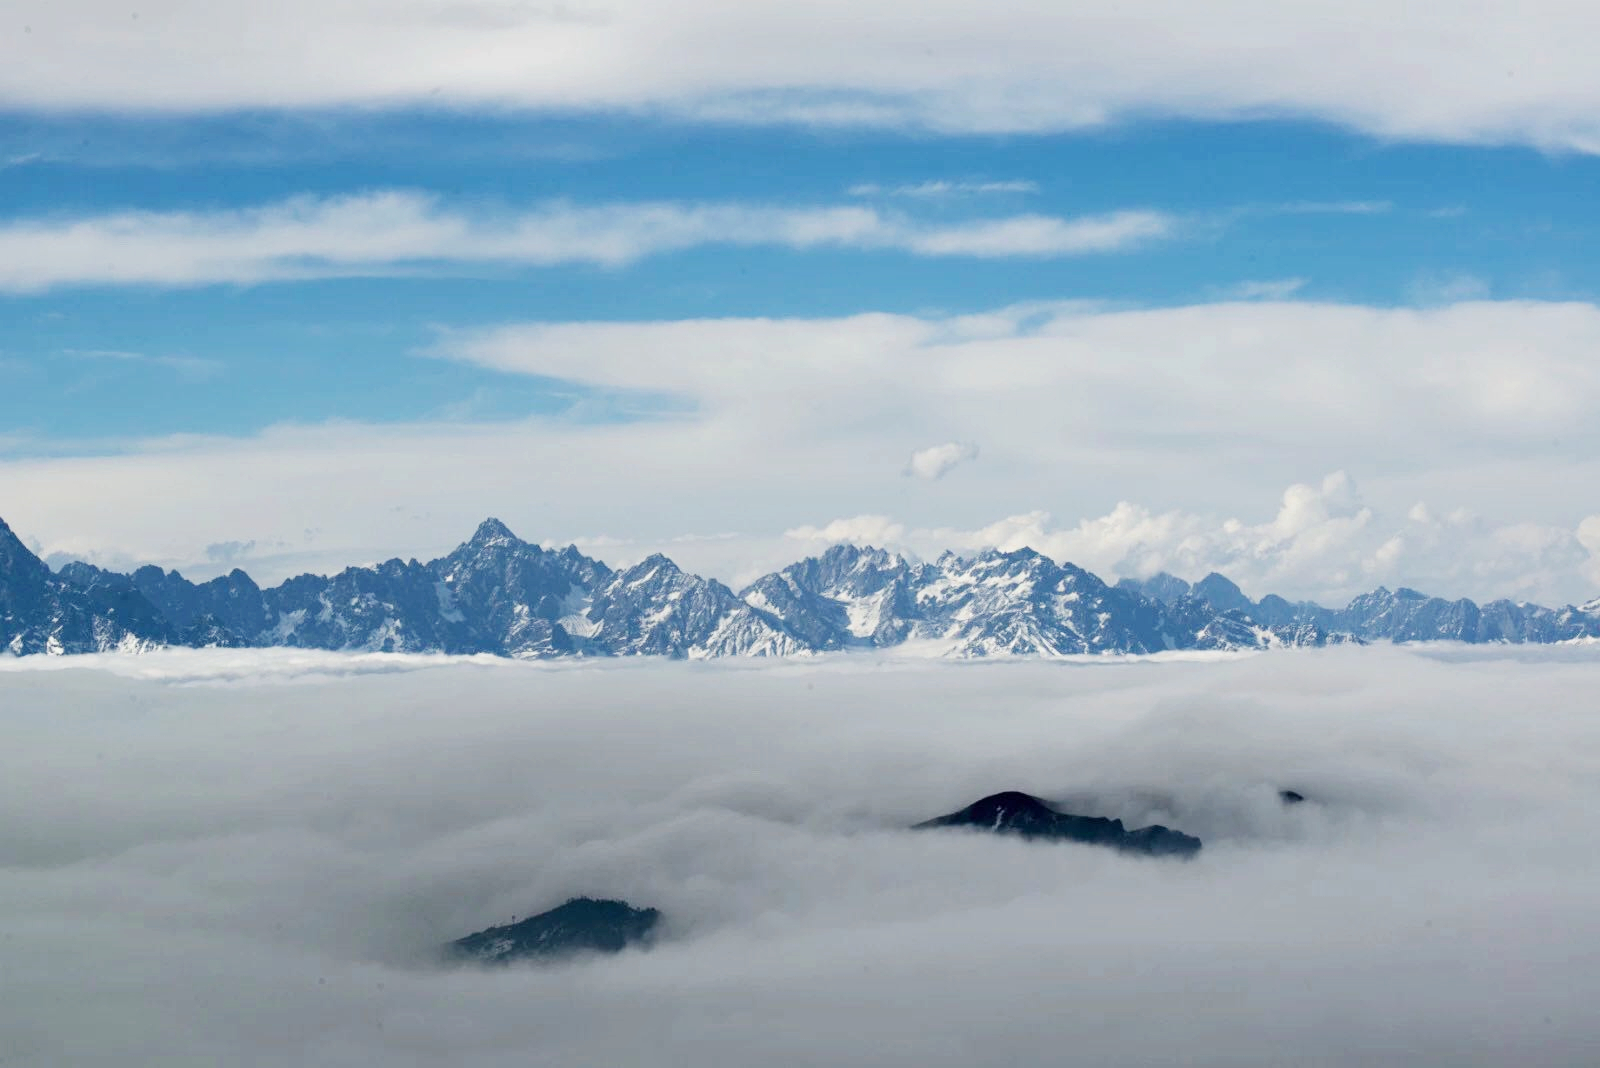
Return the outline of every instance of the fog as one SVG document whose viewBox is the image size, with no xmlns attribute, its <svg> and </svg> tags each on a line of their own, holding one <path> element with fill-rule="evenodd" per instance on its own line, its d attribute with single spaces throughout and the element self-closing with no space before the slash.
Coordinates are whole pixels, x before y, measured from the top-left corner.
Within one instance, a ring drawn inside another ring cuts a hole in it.
<svg viewBox="0 0 1600 1068">
<path fill-rule="evenodd" d="M 0 662 L 0 1065 L 490 1065 L 1581 1064 L 1600 1058 L 1600 715 L 1600 647 L 1487 650 L 1368 647 L 1215 658 L 939 664 L 867 657 L 763 664 L 546 664 L 262 651 Z M 665 927 L 653 948 L 556 964 L 485 969 L 440 964 L 441 943 L 550 908 L 579 893 L 661 908 Z M 1052 798 L 1074 812 L 1170 825 L 1206 841 L 1192 863 L 905 826 L 1010 787 Z M 1284 787 L 1310 800 L 1283 806 Z"/>
</svg>

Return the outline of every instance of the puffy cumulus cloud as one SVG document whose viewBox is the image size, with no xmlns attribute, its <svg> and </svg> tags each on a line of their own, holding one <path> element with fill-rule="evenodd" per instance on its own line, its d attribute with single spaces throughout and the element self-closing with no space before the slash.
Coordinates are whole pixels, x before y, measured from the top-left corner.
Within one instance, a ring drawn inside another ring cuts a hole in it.
<svg viewBox="0 0 1600 1068">
<path fill-rule="evenodd" d="M 474 664 L 387 657 L 395 672 L 342 671 L 328 655 L 286 674 L 278 653 L 169 654 L 117 661 L 150 665 L 139 679 L 30 660 L 0 663 L 11 744 L 0 750 L 1 1049 L 12 1065 L 327 1064 L 1042 1064 L 1073 1056 L 1103 1064 L 1575 1064 L 1593 1050 L 1599 842 L 1593 648 L 1420 651 L 1367 648 L 1277 653 L 1203 663 L 934 665 L 852 658 L 772 667 Z M 446 969 L 433 957 L 441 942 L 585 892 L 662 908 L 666 927 L 655 949 L 546 968 Z M 1184 827 L 1207 842 L 1193 863 L 1149 861 L 1082 846 L 1029 844 L 966 833 L 908 833 L 906 825 L 1006 787 L 1031 790 L 1082 811 Z M 1275 793 L 1288 786 L 1311 800 L 1286 808 Z"/>
<path fill-rule="evenodd" d="M 1008 551 L 1026 546 L 1112 577 L 1145 577 L 1163 570 L 1196 580 L 1212 570 L 1222 571 L 1257 594 L 1304 589 L 1308 581 L 1337 594 L 1356 592 L 1351 583 L 1361 576 L 1371 510 L 1361 506 L 1353 482 L 1342 472 L 1335 472 L 1318 485 L 1294 484 L 1284 491 L 1278 511 L 1268 522 L 1248 523 L 1232 518 L 1176 511 L 1156 513 L 1143 506 L 1123 501 L 1104 516 L 1082 519 L 1074 526 L 1054 527 L 1049 513 L 1040 511 L 1014 516 L 971 531 L 938 529 L 926 532 L 926 538 L 971 549 L 993 547 Z"/>
<path fill-rule="evenodd" d="M 1317 484 L 1295 484 L 1285 490 L 1273 518 L 1258 522 L 1177 510 L 1158 513 L 1144 506 L 1123 501 L 1105 515 L 1057 527 L 1045 511 L 1020 514 L 969 531 L 941 528 L 911 531 L 906 540 L 926 551 L 935 546 L 1012 549 L 1029 547 L 1110 577 L 1147 577 L 1163 570 L 1194 581 L 1215 570 L 1227 575 L 1256 598 L 1269 593 L 1318 598 L 1335 607 L 1381 583 L 1408 585 L 1442 596 L 1464 596 L 1474 591 L 1557 604 L 1587 598 L 1585 582 L 1594 579 L 1600 544 L 1587 542 L 1584 524 L 1574 528 L 1522 522 L 1494 524 L 1461 508 L 1442 518 L 1420 501 L 1402 516 L 1377 515 L 1345 472 L 1334 472 Z"/>
<path fill-rule="evenodd" d="M 783 531 L 841 516 L 884 515 L 911 531 L 975 532 L 1002 517 L 1050 512 L 1038 547 L 1105 571 L 1224 568 L 1253 589 L 1329 599 L 1380 581 L 1466 596 L 1586 601 L 1595 589 L 1570 538 L 1591 509 L 1571 489 L 1599 481 L 1600 309 L 1585 303 L 1487 302 L 1421 309 L 1256 300 L 1130 311 L 1070 303 L 1018 305 L 970 315 L 863 314 L 837 318 L 528 323 L 441 333 L 431 355 L 509 373 L 562 380 L 604 403 L 646 394 L 663 400 L 626 421 L 566 416 L 494 423 L 281 426 L 242 439 L 188 438 L 82 446 L 0 460 L 3 517 L 49 552 L 216 570 L 203 547 L 242 538 L 275 548 L 251 561 L 263 580 L 351 563 L 448 553 L 485 515 L 499 515 L 524 537 L 560 544 L 602 530 L 635 551 L 664 550 L 699 571 L 730 580 L 789 562 Z M 983 478 L 947 478 L 936 493 L 901 473 L 914 446 L 981 441 Z M 1404 516 L 1419 501 L 1485 517 L 1482 527 L 1412 525 Z M 1485 531 L 1518 523 L 1556 531 L 1547 549 L 1526 536 L 1492 539 Z M 741 531 L 744 537 L 677 547 L 672 539 L 687 532 Z M 1362 488 L 1308 483 L 1308 477 L 1343 470 L 1359 476 Z"/>
<path fill-rule="evenodd" d="M 1118 251 L 1174 235 L 1176 220 L 1157 211 L 1126 211 L 1068 219 L 1033 214 L 994 219 L 933 223 L 861 206 L 779 207 L 746 204 L 638 203 L 587 205 L 558 202 L 496 212 L 453 207 L 430 195 L 404 190 L 327 197 L 305 196 L 251 208 L 205 212 L 126 212 L 71 218 L 19 219 L 0 224 L 0 291 L 35 292 L 68 285 L 111 284 L 187 286 L 413 272 L 438 263 L 585 264 L 614 268 L 653 255 L 704 245 L 771 245 L 797 249 L 819 248 L 896 249 L 927 257 L 1054 257 Z M 190 374 L 217 368 L 205 361 L 98 352 L 86 355 L 166 362 Z"/>
<path fill-rule="evenodd" d="M 937 480 L 959 465 L 978 458 L 978 447 L 971 443 L 951 442 L 916 451 L 911 456 L 905 470 L 906 474 L 925 480 Z"/>
<path fill-rule="evenodd" d="M 898 544 L 905 536 L 905 527 L 883 516 L 873 515 L 863 515 L 853 517 L 836 519 L 822 526 L 806 525 L 787 530 L 784 537 L 799 542 L 845 543 L 880 546 Z"/>
<path fill-rule="evenodd" d="M 136 12 L 97 0 L 68 4 L 23 0 L 0 49 L 0 95 L 11 108 L 206 110 L 266 107 L 392 106 L 418 103 L 558 110 L 617 109 L 725 121 L 910 126 L 957 132 L 1062 130 L 1148 115 L 1211 119 L 1293 116 L 1336 122 L 1387 138 L 1525 143 L 1583 151 L 1600 148 L 1600 83 L 1584 45 L 1600 28 L 1591 5 L 1557 0 L 1463 12 L 1442 0 L 1406 4 L 1320 0 L 1287 6 L 1256 0 L 1230 0 L 1205 6 L 1102 0 L 1056 6 L 1013 0 L 979 6 L 963 0 L 828 0 L 783 8 L 718 0 L 537 5 L 450 0 L 351 0 L 334 6 L 289 0 L 266 9 L 237 0 L 200 5 L 157 0 Z"/>
</svg>

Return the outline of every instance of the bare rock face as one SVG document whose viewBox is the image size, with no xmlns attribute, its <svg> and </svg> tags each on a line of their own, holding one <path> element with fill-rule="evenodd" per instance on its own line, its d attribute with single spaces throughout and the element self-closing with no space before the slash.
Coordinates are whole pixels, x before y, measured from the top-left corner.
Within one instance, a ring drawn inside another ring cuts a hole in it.
<svg viewBox="0 0 1600 1068">
<path fill-rule="evenodd" d="M 1040 798 L 1017 791 L 1008 791 L 986 797 L 956 812 L 917 824 L 914 829 L 966 828 L 1036 840 L 1068 841 L 1105 846 L 1124 851 L 1154 856 L 1194 857 L 1203 845 L 1198 838 L 1158 825 L 1131 830 L 1126 829 L 1121 820 L 1077 815 L 1058 811 Z"/>
</svg>

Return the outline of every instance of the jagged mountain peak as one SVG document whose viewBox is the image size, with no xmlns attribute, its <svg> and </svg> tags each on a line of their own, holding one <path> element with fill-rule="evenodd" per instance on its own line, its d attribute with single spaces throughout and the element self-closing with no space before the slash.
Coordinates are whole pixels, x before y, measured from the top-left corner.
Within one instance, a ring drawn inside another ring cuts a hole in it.
<svg viewBox="0 0 1600 1068">
<path fill-rule="evenodd" d="M 992 547 L 985 548 L 972 557 L 973 560 L 994 560 L 999 559 L 1016 562 L 1029 562 L 1050 560 L 1044 554 L 1028 545 L 1008 550 Z"/>
<path fill-rule="evenodd" d="M 1004 574 L 1016 576 L 1033 575 L 1060 570 L 1061 566 L 1048 556 L 1029 547 L 1006 550 L 990 547 L 967 556 L 943 555 L 935 566 L 949 574 L 985 575 Z"/>
<path fill-rule="evenodd" d="M 46 575 L 50 573 L 49 568 L 37 555 L 31 551 L 4 521 L 0 518 L 0 571 L 16 573 L 24 571 L 36 575 Z"/>
<path fill-rule="evenodd" d="M 831 563 L 845 563 L 857 565 L 869 564 L 877 566 L 894 566 L 908 562 L 907 557 L 901 553 L 868 544 L 862 545 L 851 543 L 838 543 L 829 547 L 822 555 L 821 560 Z"/>
<path fill-rule="evenodd" d="M 478 548 L 492 547 L 510 544 L 522 544 L 521 540 L 498 518 L 490 517 L 482 521 L 466 544 Z"/>
<path fill-rule="evenodd" d="M 684 574 L 677 563 L 663 553 L 655 552 L 641 560 L 618 576 L 619 581 L 628 585 L 637 585 L 652 581 L 668 580 Z"/>
<path fill-rule="evenodd" d="M 159 611 L 124 577 L 87 566 L 78 570 L 89 583 L 83 586 L 55 573 L 19 539 L 9 526 L 0 520 L 0 649 L 17 656 L 32 653 L 62 654 L 119 650 L 137 651 L 169 643 L 175 635 Z"/>
</svg>

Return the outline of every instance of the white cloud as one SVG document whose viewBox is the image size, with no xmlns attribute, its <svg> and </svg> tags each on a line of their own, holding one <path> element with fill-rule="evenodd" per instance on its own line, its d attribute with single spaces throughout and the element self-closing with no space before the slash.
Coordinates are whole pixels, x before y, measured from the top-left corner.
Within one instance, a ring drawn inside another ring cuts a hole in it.
<svg viewBox="0 0 1600 1068">
<path fill-rule="evenodd" d="M 883 547 L 900 543 L 905 535 L 905 527 L 883 516 L 862 515 L 855 517 L 836 519 L 820 527 L 807 525 L 785 531 L 785 538 L 805 542 L 821 542 L 827 544 L 845 543 Z"/>
<path fill-rule="evenodd" d="M 1475 303 L 1417 310 L 1296 302 L 1260 302 L 1112 312 L 1074 304 L 1014 306 L 986 314 L 939 318 L 876 314 L 820 320 L 721 319 L 641 323 L 542 323 L 447 334 L 439 354 L 485 366 L 606 386 L 678 392 L 705 406 L 754 409 L 754 396 L 792 397 L 796 390 L 829 394 L 830 412 L 805 411 L 805 418 L 846 421 L 914 396 L 941 395 L 960 409 L 984 408 L 991 417 L 1033 424 L 1056 439 L 1078 427 L 1122 434 L 1204 435 L 1211 451 L 1273 441 L 1286 445 L 1382 433 L 1399 419 L 1413 429 L 1431 427 L 1452 440 L 1473 439 L 1481 446 L 1561 432 L 1585 434 L 1591 405 L 1600 401 L 1600 370 L 1585 358 L 1585 346 L 1600 339 L 1600 310 L 1589 304 L 1521 302 Z M 855 386 L 843 396 L 836 386 L 844 380 Z"/>
<path fill-rule="evenodd" d="M 1600 543 L 1586 544 L 1584 528 L 1522 522 L 1492 524 L 1462 510 L 1437 520 L 1425 504 L 1415 504 L 1403 518 L 1374 512 L 1343 471 L 1330 474 L 1318 484 L 1294 484 L 1283 492 L 1277 512 L 1269 519 L 1250 520 L 1204 512 L 1159 512 L 1124 500 L 1105 515 L 1057 527 L 1047 512 L 1022 513 L 970 531 L 941 528 L 909 531 L 905 542 L 925 553 L 948 547 L 1013 549 L 1029 547 L 1111 578 L 1144 577 L 1164 570 L 1194 581 L 1213 571 L 1223 572 L 1256 598 L 1271 593 L 1295 595 L 1314 590 L 1327 605 L 1341 608 L 1351 596 L 1381 584 L 1413 586 L 1446 597 L 1469 591 L 1559 604 L 1566 600 L 1585 600 L 1585 578 L 1599 580 Z"/>
<path fill-rule="evenodd" d="M 164 354 L 151 354 L 122 350 L 90 349 L 62 349 L 62 355 L 77 360 L 151 366 L 165 368 L 175 372 L 178 377 L 186 381 L 199 381 L 212 378 L 224 371 L 224 364 L 218 360 L 187 356 Z"/>
<path fill-rule="evenodd" d="M 1422 306 L 1452 304 L 1461 302 L 1487 300 L 1491 294 L 1491 287 L 1484 278 L 1465 272 L 1430 272 L 1417 276 L 1407 287 L 1407 295 L 1412 302 Z"/>
<path fill-rule="evenodd" d="M 1380 200 L 1349 200 L 1347 201 L 1299 201 L 1276 204 L 1264 207 L 1258 210 L 1270 214 L 1325 214 L 1348 215 L 1369 215 L 1386 214 L 1394 208 L 1392 202 Z"/>
<path fill-rule="evenodd" d="M 964 0 L 825 0 L 786 7 L 715 0 L 544 5 L 434 0 L 353 0 L 335 5 L 288 0 L 265 7 L 234 0 L 198 5 L 159 0 L 137 10 L 93 0 L 65 5 L 26 0 L 0 44 L 0 96 L 11 108 L 190 110 L 423 104 L 572 110 L 615 109 L 751 122 L 907 125 L 956 132 L 1061 130 L 1145 115 L 1220 119 L 1289 116 L 1331 121 L 1386 138 L 1522 143 L 1587 152 L 1600 148 L 1600 84 L 1587 45 L 1600 31 L 1593 5 L 1562 0 L 1463 10 L 1442 0 L 1397 5 L 1371 0 L 1317 0 L 1288 6 L 1256 0 L 1190 5 L 1099 0 L 1056 6 L 1016 0 L 978 6 Z"/>
<path fill-rule="evenodd" d="M 1596 750 L 1593 649 L 1485 650 L 1437 655 L 1376 647 L 1272 654 L 1204 663 L 920 665 L 871 658 L 699 671 L 673 664 L 535 665 L 278 650 L 166 654 L 74 662 L 0 659 L 9 732 L 27 744 L 0 746 L 0 989 L 7 1057 L 19 1064 L 439 1065 L 944 1065 L 1052 1063 L 1242 1065 L 1387 1063 L 1576 1064 L 1590 1057 L 1600 949 Z M 585 892 L 662 908 L 666 937 L 651 951 L 548 968 L 440 969 L 432 955 L 444 941 Z M 1207 843 L 1193 863 L 1158 863 L 1098 849 L 903 829 L 1004 787 L 1035 791 L 1079 811 L 1184 828 Z M 1287 786 L 1311 799 L 1286 808 L 1275 793 Z"/>
<path fill-rule="evenodd" d="M 978 448 L 975 444 L 952 442 L 923 449 L 913 453 L 906 467 L 906 474 L 925 480 L 938 480 L 951 470 L 963 463 L 976 459 L 978 455 Z"/>
<path fill-rule="evenodd" d="M 1217 293 L 1220 298 L 1226 300 L 1287 300 L 1305 287 L 1308 279 L 1295 277 L 1269 280 L 1249 280 L 1240 282 L 1228 287 L 1224 287 Z"/>
<path fill-rule="evenodd" d="M 586 206 L 560 201 L 499 211 L 453 207 L 432 196 L 404 190 L 328 197 L 305 196 L 245 209 L 202 212 L 127 212 L 70 219 L 49 218 L 0 222 L 0 291 L 31 292 L 82 284 L 205 285 L 408 272 L 439 263 L 620 266 L 654 255 L 705 245 L 774 246 L 802 250 L 822 247 L 904 251 L 923 256 L 1048 257 L 1114 252 L 1175 235 L 1177 223 L 1154 211 L 1126 211 L 1070 219 L 1030 215 L 973 221 L 932 223 L 863 206 L 779 207 L 737 204 L 627 203 Z"/>
<path fill-rule="evenodd" d="M 60 456 L 23 455 L 0 461 L 0 515 L 53 552 L 215 571 L 203 547 L 240 538 L 282 547 L 250 564 L 265 579 L 306 568 L 448 552 L 486 515 L 499 515 L 524 537 L 559 542 L 601 531 L 625 543 L 607 559 L 662 549 L 697 570 L 731 580 L 791 562 L 795 546 L 780 533 L 839 516 L 887 516 L 908 531 L 978 532 L 1001 517 L 1048 511 L 1059 518 L 1038 523 L 1045 549 L 1111 574 L 1147 567 L 1228 570 L 1251 590 L 1334 600 L 1382 580 L 1451 595 L 1585 601 L 1598 592 L 1573 533 L 1594 509 L 1571 489 L 1599 481 L 1600 309 L 1584 303 L 1488 302 L 1422 309 L 1257 301 L 1142 310 L 1108 310 L 1078 304 L 1028 305 L 963 316 L 861 315 L 835 319 L 526 324 L 442 334 L 436 355 L 496 369 L 574 382 L 601 392 L 644 391 L 674 398 L 662 415 L 624 423 L 549 417 L 506 423 L 284 426 L 239 439 L 197 437 L 91 446 L 65 442 Z M 937 493 L 903 475 L 910 444 L 981 442 L 984 478 L 948 478 Z M 1360 478 L 1361 493 L 1315 483 L 1281 506 L 1282 489 L 1342 469 Z M 741 538 L 673 545 L 685 531 L 744 531 Z M 1448 525 L 1437 532 L 1404 517 L 1421 500 Z M 1554 532 L 1550 541 L 1491 532 L 1521 523 Z M 1458 508 L 1486 518 L 1476 528 L 1450 519 Z"/>
<path fill-rule="evenodd" d="M 1043 257 L 1122 250 L 1172 236 L 1176 228 L 1175 220 L 1163 213 L 1148 211 L 1123 211 L 1071 220 L 1039 215 L 1029 215 L 929 228 L 906 238 L 906 248 L 922 255 L 991 257 L 1030 256 Z"/>
<path fill-rule="evenodd" d="M 235 540 L 215 543 L 206 546 L 204 552 L 207 559 L 214 563 L 231 566 L 249 558 L 257 548 L 257 543 L 254 539 L 246 541 Z"/>
<path fill-rule="evenodd" d="M 1584 518 L 1578 526 L 1577 539 L 1590 556 L 1585 566 L 1585 574 L 1596 586 L 1600 586 L 1600 515 L 1593 515 Z"/>
<path fill-rule="evenodd" d="M 929 180 L 918 183 L 884 186 L 877 183 L 860 183 L 849 188 L 848 195 L 862 197 L 900 197 L 938 199 L 957 197 L 1008 194 L 1031 194 L 1039 191 L 1038 183 L 1026 180 L 970 181 Z"/>
</svg>

